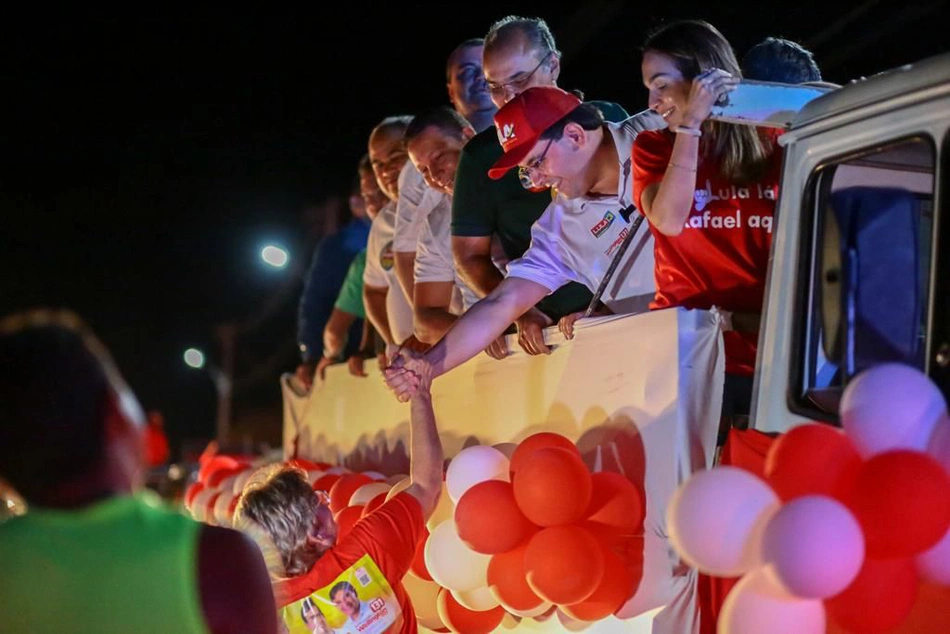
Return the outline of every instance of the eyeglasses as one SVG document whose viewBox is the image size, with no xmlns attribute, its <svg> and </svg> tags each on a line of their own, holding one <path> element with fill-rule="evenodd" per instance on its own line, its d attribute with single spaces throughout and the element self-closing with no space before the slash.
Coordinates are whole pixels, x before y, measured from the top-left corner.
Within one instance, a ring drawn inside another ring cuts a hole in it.
<svg viewBox="0 0 950 634">
<path fill-rule="evenodd" d="M 550 139 L 542 153 L 527 165 L 518 167 L 518 176 L 521 183 L 524 188 L 530 190 L 537 189 L 533 182 L 532 172 L 540 168 L 544 161 L 549 150 L 555 139 Z"/>
<path fill-rule="evenodd" d="M 496 95 L 503 95 L 509 87 L 512 91 L 521 92 L 534 75 L 547 60 L 552 55 L 553 51 L 548 51 L 548 53 L 544 56 L 536 67 L 523 77 L 506 83 L 498 84 L 488 81 L 488 87 L 491 94 Z"/>
</svg>

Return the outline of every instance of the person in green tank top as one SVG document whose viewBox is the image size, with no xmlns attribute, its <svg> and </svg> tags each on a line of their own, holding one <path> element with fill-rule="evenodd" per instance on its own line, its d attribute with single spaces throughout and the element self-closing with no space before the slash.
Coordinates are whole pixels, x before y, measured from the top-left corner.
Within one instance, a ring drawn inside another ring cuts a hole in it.
<svg viewBox="0 0 950 634">
<path fill-rule="evenodd" d="M 513 171 L 497 181 L 488 178 L 487 172 L 503 154 L 496 130 L 492 127 L 476 135 L 465 146 L 458 162 L 452 205 L 452 249 L 462 280 L 480 297 L 486 297 L 505 278 L 492 261 L 491 244 L 493 234 L 497 234 L 509 261 L 521 257 L 530 245 L 532 226 L 553 199 L 548 189 L 526 189 Z M 493 102 L 499 109 L 520 93 L 534 86 L 556 86 L 561 67 L 560 55 L 551 32 L 544 19 L 509 16 L 494 23 L 485 37 L 483 67 Z M 555 324 L 562 317 L 586 308 L 593 294 L 583 285 L 572 281 L 545 298 L 516 321 L 519 344 L 530 355 L 549 353 L 551 349 L 544 343 L 543 328 Z M 628 118 L 627 112 L 615 103 L 595 101 L 607 121 L 618 122 Z M 503 335 L 485 351 L 499 360 L 509 354 Z"/>
<path fill-rule="evenodd" d="M 276 632 L 275 604 L 263 557 L 253 541 L 237 531 L 199 524 L 162 504 L 158 497 L 142 490 L 144 414 L 102 344 L 72 312 L 43 310 L 12 315 L 0 321 L 0 473 L 27 502 L 28 512 L 0 523 L 0 603 L 3 607 L 0 629 L 5 632 L 154 632 L 199 633 Z"/>
</svg>

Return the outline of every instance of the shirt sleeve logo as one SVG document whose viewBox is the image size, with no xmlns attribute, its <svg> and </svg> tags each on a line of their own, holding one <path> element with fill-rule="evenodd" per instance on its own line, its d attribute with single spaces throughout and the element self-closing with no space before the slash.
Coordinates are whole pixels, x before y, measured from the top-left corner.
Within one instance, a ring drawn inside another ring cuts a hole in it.
<svg viewBox="0 0 950 634">
<path fill-rule="evenodd" d="M 613 223 L 617 216 L 611 211 L 607 211 L 602 219 L 589 230 L 593 236 L 598 238 L 606 232 Z"/>
</svg>

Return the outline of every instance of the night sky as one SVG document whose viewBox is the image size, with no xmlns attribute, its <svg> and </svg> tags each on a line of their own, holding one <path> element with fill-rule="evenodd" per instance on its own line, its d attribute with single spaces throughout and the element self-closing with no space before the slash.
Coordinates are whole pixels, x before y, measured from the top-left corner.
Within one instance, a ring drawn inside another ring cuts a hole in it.
<svg viewBox="0 0 950 634">
<path fill-rule="evenodd" d="M 213 434 L 214 390 L 207 376 L 184 367 L 180 353 L 191 345 L 213 350 L 212 325 L 258 316 L 270 301 L 275 307 L 257 330 L 240 341 L 238 375 L 258 369 L 259 378 L 236 396 L 236 415 L 270 418 L 276 439 L 281 412 L 277 375 L 296 366 L 295 321 L 300 282 L 293 270 L 266 269 L 258 252 L 269 241 L 285 245 L 298 269 L 308 264 L 316 235 L 304 212 L 346 193 L 370 128 L 385 115 L 410 114 L 443 102 L 445 55 L 461 40 L 484 35 L 492 21 L 511 13 L 546 18 L 563 53 L 561 87 L 582 89 L 589 98 L 617 101 L 633 113 L 646 105 L 639 70 L 639 47 L 649 29 L 670 18 L 707 18 L 728 37 L 739 55 L 766 35 L 785 36 L 812 48 L 827 80 L 841 83 L 948 50 L 945 30 L 950 21 L 947 2 L 894 2 L 836 3 L 826 2 L 762 2 L 740 10 L 735 2 L 584 2 L 556 13 L 551 3 L 469 4 L 347 3 L 334 9 L 182 12 L 151 6 L 138 14 L 48 13 L 4 20 L 3 72 L 5 166 L 0 177 L 1 313 L 44 304 L 78 310 L 107 344 L 146 408 L 161 409 L 175 446 L 185 438 L 205 439 Z"/>
</svg>

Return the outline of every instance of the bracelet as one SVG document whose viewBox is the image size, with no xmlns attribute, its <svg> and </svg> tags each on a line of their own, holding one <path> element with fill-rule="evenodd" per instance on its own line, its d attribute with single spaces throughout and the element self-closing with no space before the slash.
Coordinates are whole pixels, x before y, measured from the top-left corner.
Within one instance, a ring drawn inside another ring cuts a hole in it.
<svg viewBox="0 0 950 634">
<path fill-rule="evenodd" d="M 702 137 L 702 131 L 698 128 L 693 128 L 681 126 L 678 126 L 673 129 L 673 133 L 681 134 L 685 134 L 691 136 L 698 137 Z"/>
<path fill-rule="evenodd" d="M 695 172 L 697 168 L 695 166 L 691 167 L 690 166 L 682 165 L 671 161 L 668 163 L 668 167 L 675 167 L 686 170 Z"/>
</svg>

